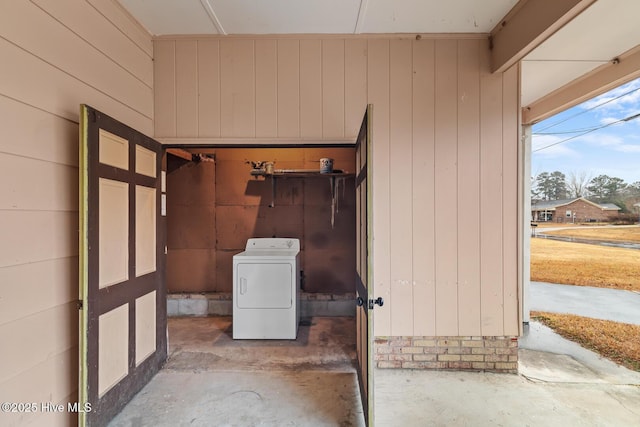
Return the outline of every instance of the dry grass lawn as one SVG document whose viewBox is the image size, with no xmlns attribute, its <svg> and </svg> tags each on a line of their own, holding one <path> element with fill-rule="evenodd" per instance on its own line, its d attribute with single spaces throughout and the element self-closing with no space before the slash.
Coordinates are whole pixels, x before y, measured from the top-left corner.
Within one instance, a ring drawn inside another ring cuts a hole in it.
<svg viewBox="0 0 640 427">
<path fill-rule="evenodd" d="M 538 238 L 532 238 L 531 243 L 531 280 L 544 282 L 640 291 L 640 250 L 634 249 L 613 248 L 609 247 L 577 243 L 562 242 Z"/>
<path fill-rule="evenodd" d="M 615 362 L 635 371 L 640 371 L 640 326 L 620 323 L 611 321 L 587 318 L 573 315 L 542 312 L 531 312 L 531 316 L 551 328 L 562 336 L 578 343 L 584 347 L 590 349 Z"/>
<path fill-rule="evenodd" d="M 531 242 L 531 279 L 535 281 L 640 291 L 640 251 L 635 249 L 626 249 L 534 238 Z M 596 352 L 605 357 L 630 369 L 640 371 L 640 326 L 588 318 L 572 315 L 541 312 L 532 312 L 531 317 L 537 319 L 564 337 Z M 551 231 L 546 234 L 568 236 L 605 241 L 640 242 L 640 227 L 612 228 L 605 226 L 594 228 L 581 228 L 577 226 L 571 229 Z"/>
<path fill-rule="evenodd" d="M 575 228 L 545 232 L 545 234 L 558 236 L 573 237 L 596 240 L 635 243 L 640 243 L 640 226 L 613 228 L 606 226 L 593 228 Z"/>
</svg>

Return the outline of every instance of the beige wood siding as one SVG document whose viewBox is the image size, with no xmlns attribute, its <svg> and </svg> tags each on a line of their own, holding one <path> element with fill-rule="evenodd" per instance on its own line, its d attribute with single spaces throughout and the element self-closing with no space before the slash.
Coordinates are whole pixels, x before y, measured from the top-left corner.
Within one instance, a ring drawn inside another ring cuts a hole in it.
<svg viewBox="0 0 640 427">
<path fill-rule="evenodd" d="M 2 343 L 0 377 L 0 401 L 65 403 L 77 401 L 78 318 L 76 304 L 78 293 L 78 126 L 79 103 L 87 103 L 148 134 L 153 133 L 153 46 L 150 36 L 112 0 L 56 1 L 33 0 L 16 2 L 3 2 L 0 6 L 0 118 L 0 237 L 0 339 Z M 76 423 L 74 414 L 39 414 L 0 414 L 0 425 L 70 425 Z"/>
<path fill-rule="evenodd" d="M 517 243 L 517 210 L 519 69 L 515 67 L 502 74 L 490 74 L 488 41 L 479 37 L 455 38 L 445 36 L 416 38 L 400 37 L 301 37 L 267 37 L 201 38 L 198 43 L 220 44 L 220 50 L 198 51 L 197 62 L 219 64 L 220 72 L 205 84 L 210 88 L 220 87 L 220 107 L 216 105 L 215 90 L 197 101 L 208 110 L 195 112 L 199 117 L 220 114 L 220 134 L 200 135 L 200 139 L 176 138 L 175 128 L 156 121 L 156 137 L 167 142 L 245 142 L 255 137 L 276 143 L 298 140 L 354 141 L 367 103 L 373 103 L 373 207 L 375 296 L 382 296 L 386 302 L 382 308 L 376 308 L 375 334 L 379 336 L 444 335 L 514 335 L 518 333 Z M 156 40 L 156 79 L 168 82 L 155 88 L 158 95 L 171 100 L 180 51 L 189 45 L 183 40 L 162 39 Z M 182 102 L 157 103 L 157 117 L 184 117 Z M 186 119 L 177 128 L 190 125 Z M 194 98 L 199 90 L 189 92 Z M 195 127 L 188 134 L 198 133 Z"/>
</svg>

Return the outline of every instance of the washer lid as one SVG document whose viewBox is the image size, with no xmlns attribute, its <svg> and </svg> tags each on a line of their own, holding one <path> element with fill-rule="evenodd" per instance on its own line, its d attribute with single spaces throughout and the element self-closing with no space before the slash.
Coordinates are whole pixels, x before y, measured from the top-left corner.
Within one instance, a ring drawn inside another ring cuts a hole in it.
<svg viewBox="0 0 640 427">
<path fill-rule="evenodd" d="M 298 255 L 299 251 L 297 250 L 287 250 L 258 249 L 254 250 L 247 250 L 239 253 L 233 256 L 234 260 L 243 261 L 253 261 L 258 260 L 258 261 L 279 259 L 284 260 L 293 260 Z"/>
</svg>

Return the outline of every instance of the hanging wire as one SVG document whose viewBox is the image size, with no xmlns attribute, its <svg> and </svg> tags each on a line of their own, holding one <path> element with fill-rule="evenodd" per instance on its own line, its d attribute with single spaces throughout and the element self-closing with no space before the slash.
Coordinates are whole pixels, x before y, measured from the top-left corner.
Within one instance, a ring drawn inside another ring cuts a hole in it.
<svg viewBox="0 0 640 427">
<path fill-rule="evenodd" d="M 637 91 L 640 90 L 640 87 L 638 87 L 613 98 L 596 105 L 588 109 L 583 110 L 566 118 L 562 120 L 549 125 L 542 129 L 540 129 L 537 134 L 541 134 L 539 132 L 543 132 L 543 131 L 556 126 L 578 116 L 586 113 L 595 109 L 603 106 L 607 104 Z"/>
<path fill-rule="evenodd" d="M 640 112 L 633 115 L 622 119 L 620 119 L 615 121 L 598 127 L 587 131 L 582 133 L 548 145 L 537 149 L 532 151 L 532 153 L 538 152 L 551 147 L 564 143 L 587 134 L 622 122 L 627 122 L 640 117 Z"/>
</svg>

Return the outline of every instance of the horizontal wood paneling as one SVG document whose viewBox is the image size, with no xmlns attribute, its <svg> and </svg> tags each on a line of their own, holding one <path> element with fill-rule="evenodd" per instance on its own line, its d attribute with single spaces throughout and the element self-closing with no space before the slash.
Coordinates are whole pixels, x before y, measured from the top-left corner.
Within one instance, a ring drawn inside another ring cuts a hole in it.
<svg viewBox="0 0 640 427">
<path fill-rule="evenodd" d="M 153 65 L 150 59 L 152 55 L 152 45 L 145 30 L 131 20 L 128 14 L 123 14 L 119 7 L 115 6 L 113 0 L 92 0 L 103 8 L 99 10 L 90 3 L 93 1 L 61 0 L 34 0 L 32 1 L 84 40 L 88 41 L 94 48 L 114 61 L 114 62 L 151 88 L 153 87 Z M 106 10 L 111 10 L 112 19 L 121 24 L 119 28 L 104 17 L 110 15 Z M 138 35 L 139 41 L 133 38 Z"/>
<path fill-rule="evenodd" d="M 85 0 L 89 3 L 108 21 L 131 40 L 151 58 L 153 55 L 153 44 L 149 32 L 126 11 L 117 1 L 109 0 Z"/>
<path fill-rule="evenodd" d="M 0 286 L 0 334 L 3 364 L 0 368 L 0 397 L 2 401 L 67 403 L 77 400 L 78 341 L 78 319 L 76 303 L 78 292 L 78 129 L 79 104 L 86 103 L 149 135 L 153 133 L 153 48 L 150 35 L 113 0 L 54 1 L 34 0 L 17 2 L 2 2 L 0 10 L 0 115 L 3 119 L 0 129 Z M 1 425 L 69 425 L 76 422 L 76 415 L 67 413 L 60 417 L 39 413 L 34 417 L 12 417 L 9 423 L 0 418 Z"/>
<path fill-rule="evenodd" d="M 0 267 L 0 281 L 3 285 L 0 301 L 0 325 L 4 324 L 24 316 L 28 316 L 45 310 L 49 308 L 65 304 L 78 299 L 78 257 L 71 257 L 59 258 L 13 266 Z M 20 304 L 16 302 L 21 300 L 25 295 L 29 296 L 28 303 Z"/>
<path fill-rule="evenodd" d="M 36 210 L 59 211 L 78 211 L 78 167 L 36 159 L 32 159 L 14 155 L 0 154 L 0 194 L 4 195 L 0 200 L 0 210 Z M 38 174 L 33 174 L 34 170 L 38 170 Z"/>
<path fill-rule="evenodd" d="M 427 37 L 420 40 L 406 37 L 274 37 L 200 38 L 220 43 L 221 141 L 250 141 L 255 138 L 281 143 L 273 134 L 276 123 L 279 136 L 292 143 L 301 140 L 354 140 L 367 103 L 373 103 L 373 243 L 375 296 L 382 296 L 388 303 L 375 311 L 375 335 L 511 335 L 517 326 L 517 212 L 518 70 L 496 75 L 490 73 L 488 41 L 477 38 Z M 174 105 L 158 105 L 157 116 L 170 112 Z M 155 42 L 157 47 L 172 42 L 164 37 Z M 167 76 L 176 64 L 165 62 Z M 203 60 L 216 62 L 215 51 Z M 197 137 L 185 143 L 198 143 Z M 170 132 L 157 137 L 172 137 Z"/>
<path fill-rule="evenodd" d="M 61 118 L 53 114 L 30 106 L 4 96 L 0 95 L 0 115 L 3 119 L 0 142 L 0 152 L 66 165 L 78 166 L 78 125 L 73 121 Z"/>
<path fill-rule="evenodd" d="M 83 39 L 31 2 L 0 2 L 0 26 L 3 38 L 21 47 L 39 59 L 69 75 L 111 98 L 121 100 L 130 108 L 148 118 L 152 118 L 152 88 L 132 75 L 115 61 L 93 47 L 90 43 Z M 29 21 L 29 25 L 23 24 Z"/>
<path fill-rule="evenodd" d="M 0 325 L 0 340 L 4 343 L 16 343 L 16 345 L 4 345 L 2 350 L 3 362 L 0 366 L 0 382 L 6 381 L 13 376 L 45 361 L 49 356 L 61 353 L 76 345 L 78 320 L 77 309 L 75 302 L 54 307 L 18 320 Z M 57 326 L 53 329 L 51 325 Z"/>
<path fill-rule="evenodd" d="M 152 109 L 143 114 L 130 107 L 126 103 L 116 99 L 106 92 L 99 90 L 35 56 L 15 44 L 0 38 L 0 56 L 3 60 L 0 64 L 0 72 L 3 77 L 0 81 L 0 94 L 77 123 L 79 115 L 79 104 L 88 103 L 99 110 L 107 112 L 125 123 L 149 135 L 153 133 Z M 146 96 L 151 102 L 152 94 L 150 90 Z"/>
<path fill-rule="evenodd" d="M 0 247 L 0 267 L 18 265 L 26 263 L 78 255 L 78 240 L 77 236 L 78 212 L 0 210 L 0 233 L 3 237 L 3 243 Z"/>
<path fill-rule="evenodd" d="M 77 402 L 77 393 L 68 391 L 77 389 L 78 377 L 78 347 L 72 347 L 62 352 L 49 355 L 47 359 L 28 370 L 20 372 L 15 372 L 13 376 L 2 384 L 0 388 L 0 401 L 5 402 L 51 402 L 55 404 L 64 404 L 66 409 L 67 402 Z M 77 414 L 65 411 L 61 413 L 47 413 L 39 410 L 35 413 L 0 413 L 0 423 L 4 426 L 18 426 L 22 425 L 43 426 L 56 426 L 65 427 L 77 425 Z M 53 324 L 42 328 L 51 331 Z"/>
</svg>

